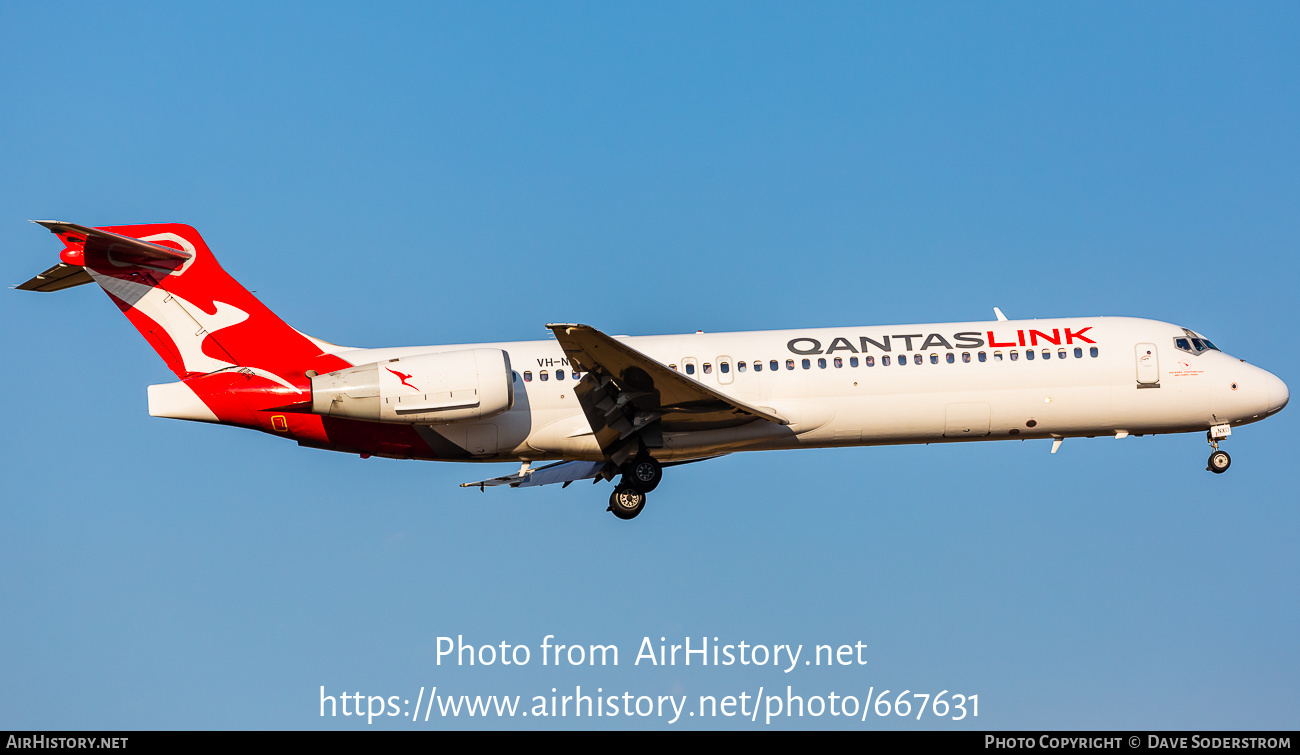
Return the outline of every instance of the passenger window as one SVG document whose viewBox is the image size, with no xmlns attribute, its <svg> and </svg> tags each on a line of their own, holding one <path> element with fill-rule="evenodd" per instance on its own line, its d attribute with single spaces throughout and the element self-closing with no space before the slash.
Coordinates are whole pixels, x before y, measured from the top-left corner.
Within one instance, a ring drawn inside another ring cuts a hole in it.
<svg viewBox="0 0 1300 755">
<path fill-rule="evenodd" d="M 850 358 L 850 366 L 856 369 L 859 365 L 859 358 L 855 356 Z"/>
<path fill-rule="evenodd" d="M 948 364 L 952 364 L 955 363 L 955 356 L 951 351 L 945 354 L 945 359 Z"/>
<path fill-rule="evenodd" d="M 1003 354 L 999 351 L 995 351 L 993 354 L 994 361 L 1003 361 Z"/>
<path fill-rule="evenodd" d="M 730 374 L 730 364 L 727 362 L 720 362 L 719 367 L 721 373 L 726 374 Z"/>
<path fill-rule="evenodd" d="M 1018 361 L 1019 356 L 1018 351 L 1014 350 L 1009 352 L 1009 359 L 1012 361 Z"/>
<path fill-rule="evenodd" d="M 540 381 L 544 382 L 549 380 L 549 376 L 547 371 L 544 370 L 539 373 Z"/>
<path fill-rule="evenodd" d="M 806 370 L 811 368 L 811 361 L 807 358 L 801 359 L 802 368 Z"/>
<path fill-rule="evenodd" d="M 818 358 L 818 365 L 819 369 L 825 369 L 827 366 L 827 362 L 825 358 Z"/>
<path fill-rule="evenodd" d="M 1074 350 L 1074 354 L 1075 358 L 1082 358 L 1083 354 L 1083 349 L 1077 346 Z"/>
<path fill-rule="evenodd" d="M 742 361 L 737 363 L 737 368 L 739 372 L 745 372 L 747 368 L 746 362 Z"/>
<path fill-rule="evenodd" d="M 763 367 L 763 363 L 757 360 L 753 362 L 753 367 L 755 372 L 762 371 Z"/>
<path fill-rule="evenodd" d="M 572 371 L 572 377 L 575 381 L 580 380 L 581 376 L 580 372 L 576 370 Z"/>
<path fill-rule="evenodd" d="M 837 356 L 834 360 L 834 368 L 843 368 L 843 359 Z"/>
<path fill-rule="evenodd" d="M 556 380 L 565 380 L 565 372 L 562 368 L 556 371 Z"/>
<path fill-rule="evenodd" d="M 1035 359 L 1035 353 L 1031 350 L 1026 350 L 1026 359 L 1031 361 Z"/>
<path fill-rule="evenodd" d="M 982 352 L 978 352 L 978 360 L 981 362 L 986 362 L 987 357 L 985 352 L 981 351 Z"/>
<path fill-rule="evenodd" d="M 707 375 L 712 373 L 712 367 L 711 363 L 703 363 L 702 373 Z"/>
<path fill-rule="evenodd" d="M 1067 359 L 1067 353 L 1065 349 L 1059 349 L 1057 355 L 1059 359 Z"/>
<path fill-rule="evenodd" d="M 678 368 L 676 364 L 670 364 L 669 366 L 671 370 L 678 371 Z"/>
<path fill-rule="evenodd" d="M 779 362 L 776 360 L 771 360 L 769 363 L 769 367 L 770 371 L 777 371 L 779 368 Z"/>
<path fill-rule="evenodd" d="M 1049 349 L 1043 349 L 1042 354 L 1042 358 L 1046 360 L 1051 358 L 1051 353 Z"/>
<path fill-rule="evenodd" d="M 1098 357 L 1099 353 L 1098 347 L 1094 346 L 1089 349 L 1090 357 Z"/>
<path fill-rule="evenodd" d="M 963 352 L 962 359 L 963 363 L 971 363 L 971 357 L 969 352 Z"/>
<path fill-rule="evenodd" d="M 864 362 L 867 367 L 875 367 L 875 361 L 874 356 L 864 356 Z"/>
<path fill-rule="evenodd" d="M 882 366 L 890 366 L 890 356 L 884 355 L 881 359 Z"/>
<path fill-rule="evenodd" d="M 939 356 L 937 352 L 933 352 L 930 356 L 930 360 L 931 364 L 939 364 Z"/>
<path fill-rule="evenodd" d="M 792 359 L 786 359 L 786 369 L 791 370 L 795 369 L 795 361 Z"/>
<path fill-rule="evenodd" d="M 532 382 L 532 371 L 525 371 L 523 374 L 523 378 L 525 382 Z"/>
<path fill-rule="evenodd" d="M 915 365 L 919 365 L 923 364 L 923 355 L 919 353 L 913 354 L 913 362 Z"/>
<path fill-rule="evenodd" d="M 695 375 L 695 365 L 691 363 L 687 363 L 685 366 L 685 371 L 687 375 Z"/>
</svg>

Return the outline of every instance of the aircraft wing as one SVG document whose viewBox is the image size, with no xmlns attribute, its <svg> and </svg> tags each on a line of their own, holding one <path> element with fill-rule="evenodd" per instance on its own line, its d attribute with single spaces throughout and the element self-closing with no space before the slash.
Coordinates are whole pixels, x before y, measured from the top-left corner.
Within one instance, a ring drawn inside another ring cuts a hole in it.
<svg viewBox="0 0 1300 755">
<path fill-rule="evenodd" d="M 590 326 L 578 324 L 548 324 L 573 366 L 584 374 L 575 391 L 602 451 L 614 464 L 621 464 L 638 451 L 638 437 L 650 448 L 658 447 L 664 431 L 674 432 L 728 428 L 758 421 L 787 425 L 788 421 L 771 410 L 752 406 L 717 391 L 667 366 Z"/>
<path fill-rule="evenodd" d="M 481 487 L 507 485 L 511 487 L 528 487 L 560 483 L 566 486 L 576 480 L 599 478 L 607 463 L 603 461 L 594 462 L 580 461 L 565 461 L 532 470 L 528 464 L 524 464 L 517 473 L 475 482 L 462 483 L 460 487 Z"/>
<path fill-rule="evenodd" d="M 479 487 L 481 491 L 490 486 L 530 487 L 561 483 L 564 488 L 575 481 L 589 479 L 598 482 L 604 479 L 611 479 L 619 472 L 606 461 L 564 461 L 533 469 L 530 463 L 525 462 L 515 474 L 459 484 L 463 488 Z M 678 466 L 716 458 L 715 456 L 664 462 L 663 467 Z"/>
</svg>

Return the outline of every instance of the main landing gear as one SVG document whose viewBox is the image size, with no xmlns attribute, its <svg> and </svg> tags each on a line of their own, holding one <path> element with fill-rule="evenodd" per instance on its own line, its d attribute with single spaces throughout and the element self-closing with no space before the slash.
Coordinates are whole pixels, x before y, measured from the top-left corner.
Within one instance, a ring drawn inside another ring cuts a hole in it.
<svg viewBox="0 0 1300 755">
<path fill-rule="evenodd" d="M 659 462 L 649 455 L 639 455 L 623 466 L 621 481 L 611 495 L 608 510 L 621 519 L 627 520 L 636 517 L 644 507 L 648 493 L 654 490 L 662 479 L 662 467 Z"/>
<path fill-rule="evenodd" d="M 1228 453 L 1219 449 L 1218 441 L 1227 437 L 1231 431 L 1229 425 L 1218 425 L 1210 429 L 1207 433 L 1207 440 L 1213 451 L 1208 460 L 1207 470 L 1217 474 L 1223 473 L 1230 467 L 1231 459 Z"/>
<path fill-rule="evenodd" d="M 636 517 L 644 507 L 647 497 L 645 493 L 637 490 L 621 482 L 611 495 L 608 510 L 620 519 L 629 520 Z"/>
</svg>

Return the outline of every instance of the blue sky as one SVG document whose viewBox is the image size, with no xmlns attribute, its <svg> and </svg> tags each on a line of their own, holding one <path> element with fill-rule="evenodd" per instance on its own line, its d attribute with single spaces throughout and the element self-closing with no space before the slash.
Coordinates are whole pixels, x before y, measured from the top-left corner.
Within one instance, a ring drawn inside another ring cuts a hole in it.
<svg viewBox="0 0 1300 755">
<path fill-rule="evenodd" d="M 1296 245 L 1300 235 L 1300 9 L 1289 3 L 776 4 L 750 3 L 0 4 L 0 245 L 11 285 L 54 263 L 59 243 L 26 219 L 52 218 L 93 225 L 183 221 L 198 228 L 226 268 L 296 328 L 337 343 L 369 346 L 543 339 L 545 322 L 588 322 L 610 333 L 642 334 L 967 320 L 1103 314 L 1153 317 L 1201 330 L 1225 349 L 1296 384 Z M 414 698 L 422 685 L 450 694 L 550 695 L 550 690 L 690 696 L 766 691 L 866 696 L 868 689 L 978 694 L 978 720 L 783 718 L 770 728 L 1296 729 L 1300 667 L 1294 409 L 1233 434 L 1231 472 L 1210 476 L 1200 435 L 1070 441 L 1053 457 L 1046 441 L 748 454 L 671 470 L 641 517 L 629 525 L 604 512 L 608 486 L 474 492 L 456 485 L 507 468 L 370 460 L 304 449 L 262 434 L 147 417 L 144 386 L 173 378 L 103 294 L 86 287 L 56 295 L 0 295 L 8 409 L 0 449 L 6 487 L 0 518 L 0 728 L 412 728 L 409 718 L 320 718 L 319 691 Z M 631 664 L 643 637 L 769 644 L 868 644 L 867 666 L 845 668 L 653 667 Z M 546 719 L 423 721 L 415 727 L 754 727 L 738 718 Z M 528 644 L 534 661 L 523 668 L 438 666 L 437 637 L 459 635 L 476 644 Z M 542 668 L 537 647 L 548 633 L 562 643 L 619 645 L 618 668 Z"/>
</svg>

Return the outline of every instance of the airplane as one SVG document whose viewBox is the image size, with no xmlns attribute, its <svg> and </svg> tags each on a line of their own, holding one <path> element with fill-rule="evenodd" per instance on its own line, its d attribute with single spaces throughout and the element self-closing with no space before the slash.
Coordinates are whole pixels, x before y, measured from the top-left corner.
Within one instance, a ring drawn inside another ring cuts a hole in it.
<svg viewBox="0 0 1300 755">
<path fill-rule="evenodd" d="M 1274 415 L 1288 403 L 1290 393 L 1281 378 L 1225 353 L 1198 332 L 1164 322 L 1120 316 L 1010 320 L 996 307 L 994 321 L 646 336 L 610 336 L 586 324 L 547 324 L 554 340 L 366 349 L 340 346 L 303 334 L 284 322 L 223 270 L 198 232 L 183 223 L 91 227 L 56 221 L 37 221 L 64 243 L 59 263 L 16 288 L 47 293 L 93 282 L 99 284 L 179 379 L 147 388 L 151 416 L 240 426 L 295 440 L 303 447 L 398 459 L 521 463 L 515 474 L 465 483 L 461 487 L 525 487 L 618 479 L 607 508 L 620 519 L 636 518 L 667 468 L 743 451 L 1049 438 L 1055 454 L 1065 438 L 1204 432 L 1212 449 L 1206 469 L 1223 474 L 1232 460 L 1218 445 L 1237 427 Z"/>
</svg>

